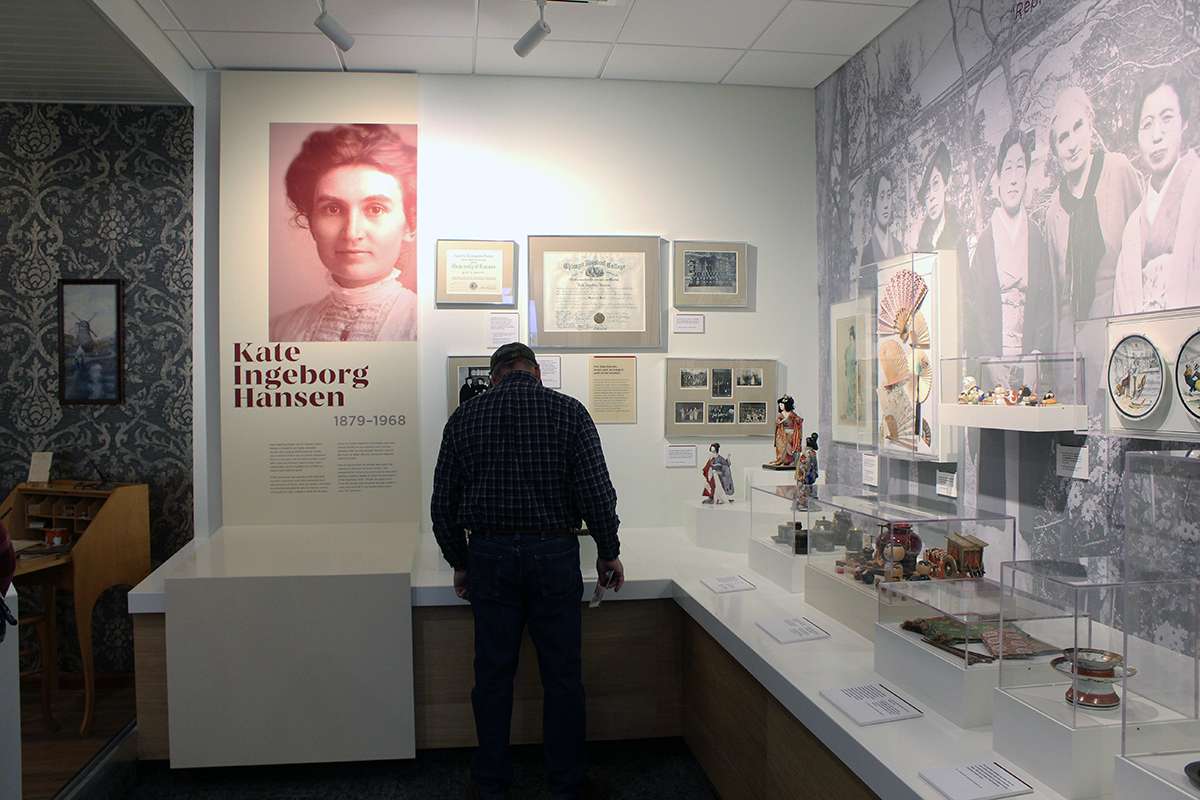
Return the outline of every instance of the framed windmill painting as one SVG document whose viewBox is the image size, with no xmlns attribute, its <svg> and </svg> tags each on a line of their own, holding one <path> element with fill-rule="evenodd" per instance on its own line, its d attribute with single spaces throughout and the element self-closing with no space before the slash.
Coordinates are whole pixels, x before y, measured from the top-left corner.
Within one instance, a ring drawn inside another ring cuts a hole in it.
<svg viewBox="0 0 1200 800">
<path fill-rule="evenodd" d="M 59 399 L 62 404 L 120 404 L 123 400 L 123 283 L 120 279 L 70 280 L 59 280 L 58 295 L 58 333 Z"/>
</svg>

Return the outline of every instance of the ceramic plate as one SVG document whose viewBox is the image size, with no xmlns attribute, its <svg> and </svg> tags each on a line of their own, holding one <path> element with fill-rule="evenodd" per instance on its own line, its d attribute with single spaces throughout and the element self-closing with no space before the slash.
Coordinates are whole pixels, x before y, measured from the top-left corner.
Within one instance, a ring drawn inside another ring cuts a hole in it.
<svg viewBox="0 0 1200 800">
<path fill-rule="evenodd" d="M 1181 348 L 1176 360 L 1175 373 L 1176 389 L 1184 407 L 1195 420 L 1200 420 L 1200 330 L 1191 335 Z"/>
<path fill-rule="evenodd" d="M 1135 334 L 1122 338 L 1110 353 L 1108 371 L 1108 389 L 1111 401 L 1122 416 L 1134 420 L 1146 418 L 1155 410 L 1163 395 L 1164 371 L 1161 356 L 1153 344 L 1145 336 Z"/>
</svg>

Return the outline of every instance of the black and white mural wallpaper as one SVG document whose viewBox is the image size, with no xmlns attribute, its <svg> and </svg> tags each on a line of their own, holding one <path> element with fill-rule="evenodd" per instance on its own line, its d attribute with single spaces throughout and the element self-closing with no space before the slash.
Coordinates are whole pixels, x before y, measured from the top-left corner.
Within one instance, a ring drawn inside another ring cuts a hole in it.
<svg viewBox="0 0 1200 800">
<path fill-rule="evenodd" d="M 54 451 L 53 478 L 96 479 L 96 466 L 112 480 L 149 483 L 152 560 L 157 565 L 192 537 L 192 114 L 190 108 L 19 104 L 0 104 L 0 374 L 0 492 L 6 494 L 27 477 L 31 451 Z M 58 400 L 57 284 L 62 279 L 122 278 L 125 295 L 125 396 L 121 405 L 61 405 Z M 132 671 L 132 628 L 125 610 L 125 592 L 114 590 L 103 597 L 95 610 L 95 642 L 97 671 Z M 60 657 L 64 671 L 79 672 L 71 598 L 60 592 Z M 37 659 L 36 639 L 26 641 L 31 628 L 22 631 L 23 669 Z M 36 599 L 21 598 L 22 614 L 34 610 Z"/>
<path fill-rule="evenodd" d="M 1127 313 L 1200 305 L 1200 120 L 1200 3 L 1195 0 L 922 0 L 817 88 L 818 238 L 822 308 L 855 297 L 860 266 L 891 255 L 934 248 L 958 250 L 965 355 L 1001 355 L 1073 351 L 1076 321 Z M 1118 554 L 1121 547 L 1121 476 L 1127 451 L 1168 447 L 1158 442 L 1065 434 L 984 433 L 967 436 L 958 481 L 964 504 L 1001 511 L 1020 508 L 1020 557 L 1082 557 Z M 1054 451 L 1057 442 L 1090 447 L 1089 481 L 1056 477 Z M 859 484 L 860 460 L 853 450 L 834 444 L 824 456 L 831 481 Z M 821 431 L 831 430 L 830 397 L 822 403 Z M 906 464 L 895 468 L 915 481 L 919 470 Z M 828 337 L 828 317 L 819 328 Z"/>
</svg>

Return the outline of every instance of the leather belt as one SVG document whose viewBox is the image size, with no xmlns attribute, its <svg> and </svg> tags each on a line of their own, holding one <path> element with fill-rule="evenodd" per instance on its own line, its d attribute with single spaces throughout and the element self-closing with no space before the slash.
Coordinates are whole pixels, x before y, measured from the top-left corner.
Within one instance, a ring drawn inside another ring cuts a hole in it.
<svg viewBox="0 0 1200 800">
<path fill-rule="evenodd" d="M 581 529 L 569 528 L 561 528 L 557 529 L 525 530 L 520 531 L 514 530 L 505 531 L 495 530 L 488 530 L 470 531 L 470 535 L 488 538 L 510 537 L 516 535 L 549 537 L 562 536 L 578 536 L 582 535 Z"/>
</svg>

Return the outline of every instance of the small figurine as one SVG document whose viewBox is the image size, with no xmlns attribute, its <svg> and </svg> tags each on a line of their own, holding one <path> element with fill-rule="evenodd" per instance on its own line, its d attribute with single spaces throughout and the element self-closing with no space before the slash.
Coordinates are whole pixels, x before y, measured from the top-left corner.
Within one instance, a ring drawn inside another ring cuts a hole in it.
<svg viewBox="0 0 1200 800">
<path fill-rule="evenodd" d="M 806 440 L 804 449 L 796 460 L 795 476 L 797 483 L 812 486 L 819 476 L 819 469 L 817 453 L 819 434 L 813 431 Z"/>
<path fill-rule="evenodd" d="M 997 405 L 1006 405 L 1007 392 L 1001 384 L 996 384 L 991 395 L 991 403 Z"/>
<path fill-rule="evenodd" d="M 928 581 L 932 579 L 933 567 L 927 560 L 919 560 L 916 565 L 914 573 L 909 579 L 911 581 Z"/>
<path fill-rule="evenodd" d="M 968 577 L 979 578 L 984 576 L 983 552 L 988 543 L 969 534 L 951 533 L 947 538 L 946 550 L 948 558 L 957 564 L 957 571 Z"/>
<path fill-rule="evenodd" d="M 803 419 L 796 413 L 794 399 L 788 395 L 784 395 L 777 400 L 777 415 L 775 431 L 775 460 L 762 465 L 765 469 L 780 470 L 787 470 L 794 468 L 794 463 L 800 452 L 803 438 Z"/>
<path fill-rule="evenodd" d="M 846 546 L 850 534 L 853 528 L 852 518 L 849 512 L 844 510 L 839 510 L 834 512 L 833 519 L 833 542 L 835 546 Z M 855 550 L 862 545 L 860 544 L 855 546 Z"/>
<path fill-rule="evenodd" d="M 881 531 L 876 540 L 875 558 L 887 564 L 890 573 L 892 564 L 899 564 L 902 578 L 912 574 L 915 570 L 917 561 L 922 549 L 922 540 L 913 529 L 910 523 L 897 522 L 892 524 L 880 524 Z"/>
<path fill-rule="evenodd" d="M 703 494 L 705 504 L 722 504 L 727 500 L 733 502 L 734 487 L 730 460 L 720 455 L 720 443 L 714 443 L 709 446 L 710 457 L 705 463 L 702 469 L 702 476 L 705 483 Z"/>
<path fill-rule="evenodd" d="M 1023 384 L 1017 392 L 1017 404 L 1027 406 L 1037 404 L 1037 397 L 1029 386 Z"/>
<path fill-rule="evenodd" d="M 978 396 L 978 385 L 976 379 L 972 376 L 964 376 L 962 384 L 963 388 L 958 397 L 958 404 L 972 404 Z"/>
<path fill-rule="evenodd" d="M 1041 405 L 1057 405 L 1058 403 L 1055 393 L 1051 390 L 1049 390 L 1041 397 Z"/>
</svg>

